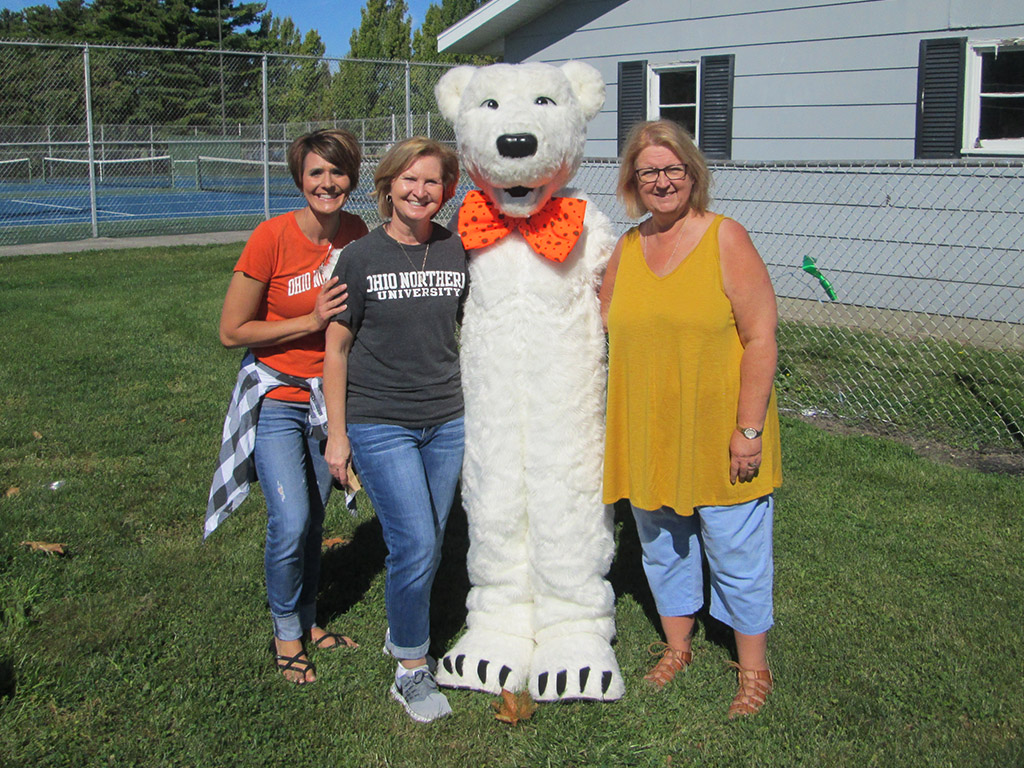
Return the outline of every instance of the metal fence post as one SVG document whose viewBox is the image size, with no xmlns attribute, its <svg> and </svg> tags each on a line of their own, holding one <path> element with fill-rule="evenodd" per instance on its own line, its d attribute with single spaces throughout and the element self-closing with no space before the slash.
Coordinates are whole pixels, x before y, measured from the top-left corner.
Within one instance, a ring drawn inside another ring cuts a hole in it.
<svg viewBox="0 0 1024 768">
<path fill-rule="evenodd" d="M 411 65 L 409 61 L 405 61 L 405 94 L 406 138 L 412 137 L 413 133 L 411 105 Z"/>
<path fill-rule="evenodd" d="M 270 200 L 269 147 L 269 119 L 268 96 L 268 59 L 265 53 L 262 57 L 262 126 L 263 148 L 263 188 L 264 216 L 267 221 L 270 217 Z"/>
<path fill-rule="evenodd" d="M 90 64 L 90 54 L 89 47 L 86 43 L 83 49 L 83 60 L 86 118 L 88 153 L 89 186 L 91 231 L 93 239 L 98 237 L 98 212 L 96 186 L 95 151 L 95 145 L 93 131 L 93 119 L 91 103 Z"/>
</svg>

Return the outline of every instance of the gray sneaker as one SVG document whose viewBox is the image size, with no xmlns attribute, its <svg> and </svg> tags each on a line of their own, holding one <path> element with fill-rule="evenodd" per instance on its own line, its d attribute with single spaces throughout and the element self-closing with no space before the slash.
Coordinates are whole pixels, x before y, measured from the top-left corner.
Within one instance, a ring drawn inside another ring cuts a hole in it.
<svg viewBox="0 0 1024 768">
<path fill-rule="evenodd" d="M 402 705 L 411 718 L 419 722 L 428 723 L 451 714 L 452 710 L 445 696 L 441 693 L 433 676 L 428 670 L 420 669 L 410 675 L 404 675 L 397 677 L 390 690 L 392 697 Z"/>
</svg>

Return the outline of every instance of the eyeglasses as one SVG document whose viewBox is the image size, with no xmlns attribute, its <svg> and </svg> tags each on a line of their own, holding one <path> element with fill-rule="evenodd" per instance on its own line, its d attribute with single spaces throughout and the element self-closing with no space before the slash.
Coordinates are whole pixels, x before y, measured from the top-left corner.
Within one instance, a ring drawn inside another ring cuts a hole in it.
<svg viewBox="0 0 1024 768">
<path fill-rule="evenodd" d="M 687 168 L 685 164 L 680 164 L 659 168 L 642 168 L 635 171 L 636 176 L 641 183 L 648 184 L 655 183 L 663 172 L 669 181 L 681 181 L 687 179 Z"/>
</svg>

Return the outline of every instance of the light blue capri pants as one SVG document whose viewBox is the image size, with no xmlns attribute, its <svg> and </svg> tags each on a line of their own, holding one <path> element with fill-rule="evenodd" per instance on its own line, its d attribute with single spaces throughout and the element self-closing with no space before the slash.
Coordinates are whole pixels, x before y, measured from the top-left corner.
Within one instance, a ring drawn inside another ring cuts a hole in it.
<svg viewBox="0 0 1024 768">
<path fill-rule="evenodd" d="M 770 494 L 752 501 L 732 506 L 699 506 L 691 516 L 677 515 L 669 506 L 652 511 L 632 507 L 643 551 L 643 565 L 659 614 L 668 617 L 692 615 L 703 607 L 702 551 L 708 560 L 711 586 L 711 615 L 743 634 L 757 634 L 767 631 L 773 624 L 773 555 L 772 540 L 774 497 Z"/>
</svg>

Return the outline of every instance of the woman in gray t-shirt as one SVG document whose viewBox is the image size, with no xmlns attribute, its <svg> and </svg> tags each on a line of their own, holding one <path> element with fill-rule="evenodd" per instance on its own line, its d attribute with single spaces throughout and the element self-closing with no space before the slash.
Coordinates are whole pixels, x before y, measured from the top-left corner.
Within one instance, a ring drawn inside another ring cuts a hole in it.
<svg viewBox="0 0 1024 768">
<path fill-rule="evenodd" d="M 343 250 L 334 274 L 349 288 L 348 306 L 327 329 L 323 384 L 330 428 L 325 456 L 333 477 L 347 486 L 353 464 L 381 522 L 387 547 L 385 600 L 389 626 L 384 648 L 399 660 L 391 693 L 415 721 L 429 722 L 452 712 L 428 665 L 430 592 L 440 559 L 443 535 L 461 469 L 464 443 L 463 410 L 456 329 L 467 286 L 466 254 L 458 238 L 431 220 L 454 192 L 458 177 L 458 162 L 453 151 L 431 139 L 416 136 L 394 146 L 382 159 L 375 174 L 374 191 L 384 224 Z"/>
</svg>

